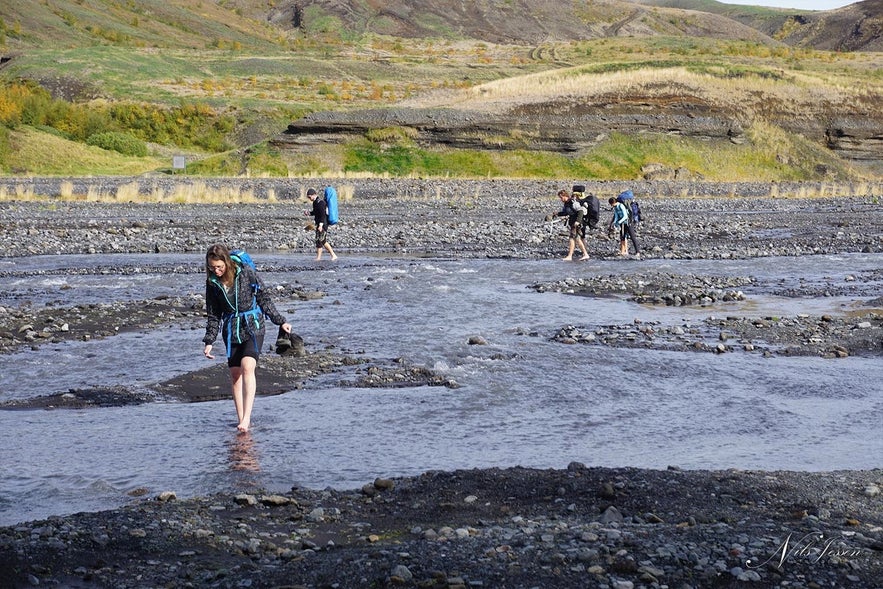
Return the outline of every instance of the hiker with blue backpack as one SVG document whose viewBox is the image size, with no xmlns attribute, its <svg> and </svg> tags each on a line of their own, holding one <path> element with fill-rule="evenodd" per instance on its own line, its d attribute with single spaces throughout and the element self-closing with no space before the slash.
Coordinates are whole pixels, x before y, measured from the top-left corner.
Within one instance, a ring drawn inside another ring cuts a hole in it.
<svg viewBox="0 0 883 589">
<path fill-rule="evenodd" d="M 613 217 L 608 227 L 608 234 L 612 234 L 614 230 L 619 230 L 619 256 L 627 256 L 629 253 L 627 240 L 625 239 L 629 238 L 634 246 L 636 258 L 640 258 L 640 248 L 637 240 L 636 231 L 636 225 L 639 223 L 640 213 L 634 213 L 631 201 L 633 201 L 634 197 L 631 191 L 625 191 L 615 198 L 611 197 L 608 201 L 613 210 Z"/>
<path fill-rule="evenodd" d="M 312 203 L 312 209 L 304 212 L 305 215 L 312 215 L 314 219 L 315 232 L 316 260 L 320 261 L 324 250 L 328 251 L 333 262 L 337 257 L 328 241 L 327 234 L 329 226 L 337 223 L 337 205 L 336 192 L 333 187 L 327 186 L 320 196 L 314 188 L 308 189 L 306 196 Z"/>
<path fill-rule="evenodd" d="M 232 394 L 238 418 L 237 430 L 242 433 L 248 432 L 257 388 L 255 372 L 263 343 L 267 318 L 287 333 L 291 333 L 292 327 L 278 311 L 248 255 L 244 252 L 230 251 L 225 245 L 215 244 L 208 248 L 205 258 L 207 276 L 206 283 L 206 331 L 203 340 L 205 358 L 214 359 L 212 352 L 213 345 L 220 331 L 226 347 L 227 361 L 231 378 Z"/>
</svg>

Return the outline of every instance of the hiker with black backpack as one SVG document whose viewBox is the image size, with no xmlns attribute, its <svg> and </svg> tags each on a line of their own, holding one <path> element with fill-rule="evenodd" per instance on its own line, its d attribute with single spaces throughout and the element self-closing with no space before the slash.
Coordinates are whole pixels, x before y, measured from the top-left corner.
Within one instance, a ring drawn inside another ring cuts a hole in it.
<svg viewBox="0 0 883 589">
<path fill-rule="evenodd" d="M 576 199 L 573 195 L 562 189 L 558 193 L 558 197 L 562 204 L 562 209 L 557 214 L 558 217 L 567 217 L 566 223 L 568 227 L 569 233 L 568 251 L 567 256 L 562 259 L 566 261 L 571 261 L 577 245 L 578 245 L 582 253 L 580 260 L 586 260 L 590 258 L 584 241 L 585 227 L 583 220 L 588 211 L 586 207 Z"/>
<path fill-rule="evenodd" d="M 315 232 L 316 260 L 320 261 L 322 257 L 323 249 L 328 251 L 333 262 L 337 257 L 330 244 L 327 240 L 327 232 L 330 224 L 328 204 L 324 195 L 319 195 L 315 189 L 309 188 L 306 194 L 307 198 L 312 202 L 312 209 L 304 212 L 305 215 L 312 215 L 314 219 Z"/>
<path fill-rule="evenodd" d="M 613 231 L 618 229 L 619 233 L 619 256 L 627 256 L 629 252 L 628 249 L 627 237 L 631 240 L 635 250 L 635 257 L 640 259 L 640 250 L 634 227 L 632 223 L 628 205 L 614 197 L 610 197 L 608 202 L 613 211 L 613 216 L 608 227 L 608 235 L 612 235 Z"/>
<path fill-rule="evenodd" d="M 206 358 L 213 359 L 212 348 L 220 330 L 226 348 L 228 365 L 231 378 L 232 394 L 238 418 L 237 430 L 242 433 L 249 431 L 256 390 L 256 367 L 263 344 L 267 317 L 287 333 L 291 333 L 292 327 L 276 309 L 270 296 L 256 270 L 248 263 L 237 256 L 233 256 L 226 246 L 216 243 L 208 248 L 205 258 L 207 276 L 206 283 L 206 313 L 207 319 L 203 353 Z"/>
</svg>

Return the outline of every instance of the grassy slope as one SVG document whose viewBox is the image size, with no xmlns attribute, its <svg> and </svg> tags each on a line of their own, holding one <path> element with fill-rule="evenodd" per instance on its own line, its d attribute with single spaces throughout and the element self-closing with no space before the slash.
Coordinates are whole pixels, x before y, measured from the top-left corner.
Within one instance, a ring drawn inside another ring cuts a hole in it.
<svg viewBox="0 0 883 589">
<path fill-rule="evenodd" d="M 257 20 L 247 18 L 219 3 L 207 0 L 140 0 L 136 1 L 96 0 L 32 0 L 28 1 L 0 3 L 0 16 L 9 28 L 17 24 L 21 35 L 10 34 L 7 41 L 12 49 L 46 46 L 71 47 L 105 43 L 136 47 L 203 48 L 223 43 L 238 43 L 243 47 L 253 49 L 266 49 L 279 46 L 283 38 L 279 30 Z"/>
<path fill-rule="evenodd" d="M 27 171 L 44 175 L 83 175 L 87 169 L 89 174 L 100 175 L 137 175 L 162 167 L 171 168 L 171 160 L 154 156 L 141 158 L 124 156 L 114 152 L 66 140 L 51 134 L 26 127 L 22 127 L 10 133 L 11 150 L 7 159 L 0 168 L 4 172 Z"/>
<path fill-rule="evenodd" d="M 879 54 L 846 55 L 766 47 L 758 44 L 683 37 L 620 38 L 552 44 L 536 47 L 445 40 L 407 41 L 374 36 L 348 42 L 333 35 L 283 36 L 279 30 L 256 20 L 242 19 L 232 9 L 204 0 L 147 0 L 139 3 L 108 0 L 36 2 L 30 10 L 11 15 L 11 5 L 0 3 L 0 13 L 9 31 L 16 22 L 21 34 L 7 34 L 7 47 L 54 44 L 54 39 L 63 38 L 66 46 L 27 50 L 0 72 L 1 78 L 65 76 L 90 83 L 111 100 L 137 100 L 173 104 L 181 100 L 198 100 L 238 114 L 244 129 L 253 118 L 278 122 L 280 132 L 286 119 L 310 110 L 374 107 L 421 96 L 430 89 L 451 92 L 500 79 L 517 79 L 522 76 L 560 68 L 562 64 L 585 65 L 592 75 L 584 81 L 589 86 L 607 71 L 632 71 L 639 80 L 641 72 L 674 65 L 694 65 L 743 75 L 744 71 L 773 75 L 801 93 L 807 76 L 835 88 L 868 88 L 879 96 L 882 69 Z M 832 161 L 829 152 L 798 150 L 799 138 L 782 139 L 777 129 L 757 125 L 752 146 L 728 147 L 663 138 L 650 142 L 619 138 L 578 159 L 543 154 L 519 153 L 419 154 L 402 173 L 440 174 L 461 171 L 474 175 L 521 175 L 566 174 L 593 177 L 633 177 L 643 161 L 658 161 L 672 165 L 692 165 L 697 171 L 722 178 L 800 178 L 808 172 L 802 167 L 779 163 L 809 156 L 846 174 L 847 166 Z M 68 158 L 67 168 L 25 148 L 1 168 L 38 173 L 105 173 L 112 169 L 130 169 L 130 159 L 103 154 L 118 162 L 98 162 L 84 154 Z M 335 172 L 348 162 L 360 165 L 352 151 L 331 150 L 286 161 L 290 173 Z M 18 146 L 59 140 L 28 129 L 14 136 Z M 264 168 L 279 174 L 280 157 L 258 149 Z M 165 157 L 144 159 L 143 166 L 168 167 Z M 776 145 L 779 157 L 770 159 L 769 145 Z M 231 173 L 231 165 L 215 166 L 219 173 Z M 66 145 L 63 150 L 79 154 L 78 146 Z M 690 0 L 718 8 L 713 0 Z M 239 161 L 239 154 L 230 154 L 227 161 Z M 122 35 L 111 45 L 114 30 Z M 778 87 L 784 97 L 790 91 Z"/>
</svg>

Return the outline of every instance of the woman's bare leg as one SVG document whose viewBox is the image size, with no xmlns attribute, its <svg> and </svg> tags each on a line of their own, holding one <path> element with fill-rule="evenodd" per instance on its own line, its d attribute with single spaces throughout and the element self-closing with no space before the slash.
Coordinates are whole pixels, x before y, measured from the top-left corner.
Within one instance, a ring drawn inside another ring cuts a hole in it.
<svg viewBox="0 0 883 589">
<path fill-rule="evenodd" d="M 242 390 L 242 371 L 240 367 L 230 367 L 230 374 L 232 386 L 232 394 L 237 415 L 238 422 L 242 422 L 243 413 Z"/>
<path fill-rule="evenodd" d="M 237 406 L 237 412 L 240 420 L 238 426 L 239 431 L 246 432 L 249 430 L 252 411 L 256 393 L 256 376 L 255 372 L 257 363 L 255 358 L 247 356 L 242 358 L 240 376 L 240 405 Z M 236 394 L 234 390 L 234 402 L 236 399 Z"/>
</svg>

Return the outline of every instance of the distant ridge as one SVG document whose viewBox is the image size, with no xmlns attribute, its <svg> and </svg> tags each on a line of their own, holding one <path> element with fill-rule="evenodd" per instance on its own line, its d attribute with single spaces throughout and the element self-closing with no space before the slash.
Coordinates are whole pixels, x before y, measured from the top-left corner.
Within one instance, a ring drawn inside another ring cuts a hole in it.
<svg viewBox="0 0 883 589">
<path fill-rule="evenodd" d="M 823 11 L 782 10 L 758 7 L 728 5 L 712 0 L 596 0 L 592 2 L 563 2 L 559 0 L 512 0 L 508 2 L 463 2 L 459 0 L 387 0 L 381 3 L 356 0 L 289 0 L 273 3 L 257 0 L 218 3 L 199 0 L 145 0 L 107 4 L 91 0 L 55 0 L 48 2 L 0 2 L 0 52 L 12 52 L 30 47 L 45 47 L 47 43 L 63 47 L 101 44 L 140 47 L 177 48 L 278 47 L 297 37 L 346 36 L 376 34 L 407 38 L 471 39 L 500 44 L 528 44 L 629 36 L 679 36 L 745 40 L 840 51 L 880 51 L 883 47 L 883 0 L 866 0 L 839 10 Z"/>
<path fill-rule="evenodd" d="M 631 0 L 641 5 L 683 9 L 708 12 L 725 16 L 792 46 L 805 47 L 822 50 L 879 52 L 883 50 L 883 0 L 864 0 L 842 8 L 824 11 L 796 9 L 778 9 L 755 6 L 731 5 L 713 0 Z"/>
</svg>

